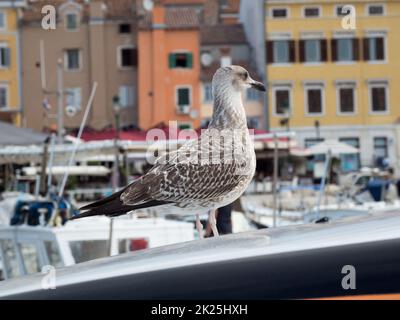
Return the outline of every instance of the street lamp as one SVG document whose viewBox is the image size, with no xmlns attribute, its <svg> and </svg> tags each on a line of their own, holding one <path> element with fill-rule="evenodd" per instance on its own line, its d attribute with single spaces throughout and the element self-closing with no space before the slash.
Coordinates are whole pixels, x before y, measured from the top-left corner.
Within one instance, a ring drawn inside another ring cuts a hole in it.
<svg viewBox="0 0 400 320">
<path fill-rule="evenodd" d="M 115 95 L 112 99 L 113 108 L 115 119 L 115 125 L 116 135 L 116 139 L 119 140 L 120 136 L 120 113 L 121 109 L 120 98 L 118 95 Z"/>
<path fill-rule="evenodd" d="M 317 120 L 315 120 L 314 125 L 315 126 L 317 139 L 321 138 L 320 137 L 320 122 Z"/>
</svg>

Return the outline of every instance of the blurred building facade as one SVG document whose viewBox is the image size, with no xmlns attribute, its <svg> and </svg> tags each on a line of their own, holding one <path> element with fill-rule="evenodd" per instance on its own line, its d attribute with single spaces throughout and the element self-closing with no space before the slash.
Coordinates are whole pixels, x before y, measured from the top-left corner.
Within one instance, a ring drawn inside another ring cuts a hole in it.
<svg viewBox="0 0 400 320">
<path fill-rule="evenodd" d="M 195 9 L 182 7 L 176 8 L 157 5 L 153 8 L 152 13 L 145 16 L 145 21 L 140 25 L 138 38 L 139 58 L 139 127 L 143 129 L 147 129 L 159 125 L 169 125 L 169 121 L 177 121 L 178 128 L 197 128 L 200 124 L 200 93 L 199 76 L 200 72 L 199 61 L 199 21 Z"/>
<path fill-rule="evenodd" d="M 25 5 L 25 1 L 21 0 L 10 1 L 0 0 L 0 121 L 4 121 L 12 123 L 16 125 L 20 125 L 22 108 L 23 107 L 21 90 L 22 86 L 21 80 L 21 76 L 20 45 L 21 47 L 20 37 L 19 20 L 22 13 L 22 9 Z"/>
<path fill-rule="evenodd" d="M 360 159 L 347 159 L 351 169 L 356 169 L 359 165 L 378 166 L 384 161 L 399 169 L 400 149 L 400 110 L 399 106 L 400 62 L 400 1 L 348 1 L 355 9 L 355 29 L 347 29 L 342 26 L 342 19 L 347 10 L 343 9 L 344 2 L 332 0 L 323 1 L 305 0 L 300 2 L 277 0 L 269 0 L 265 2 L 266 23 L 265 21 L 266 37 L 267 73 L 269 88 L 269 101 L 270 125 L 272 130 L 286 130 L 290 128 L 296 131 L 299 144 L 307 147 L 321 140 L 334 138 L 360 148 Z"/>
<path fill-rule="evenodd" d="M 115 97 L 119 97 L 118 107 L 120 111 L 121 126 L 134 126 L 137 122 L 137 40 L 135 8 L 134 1 L 128 0 L 82 1 L 51 0 L 47 1 L 29 1 L 23 16 L 22 27 L 22 47 L 23 93 L 25 100 L 24 117 L 26 126 L 40 130 L 47 128 L 54 130 L 57 123 L 55 116 L 57 112 L 57 64 L 62 63 L 64 119 L 64 128 L 73 129 L 78 127 L 82 119 L 85 105 L 89 97 L 93 81 L 98 81 L 98 87 L 87 125 L 95 129 L 101 129 L 115 125 L 114 109 L 116 102 Z M 41 11 L 44 5 L 51 5 L 56 8 L 57 20 L 56 30 L 43 30 L 41 23 L 45 15 Z M 44 45 L 45 59 L 46 86 L 47 94 L 43 92 L 41 83 L 40 46 L 42 40 Z"/>
<path fill-rule="evenodd" d="M 138 82 L 139 86 L 139 127 L 145 130 L 154 126 L 167 125 L 169 121 L 177 121 L 178 128 L 195 128 L 207 126 L 212 114 L 212 97 L 211 82 L 213 74 L 221 66 L 233 64 L 239 64 L 245 66 L 255 78 L 260 78 L 252 66 L 251 59 L 251 50 L 242 26 L 239 22 L 239 15 L 240 1 L 192 0 L 166 0 L 156 1 L 151 13 L 139 7 L 138 12 L 141 17 L 138 30 L 139 70 Z M 251 89 L 244 98 L 250 126 L 254 128 L 262 128 L 263 101 L 260 94 Z"/>
<path fill-rule="evenodd" d="M 210 85 L 212 74 L 221 64 L 232 63 L 242 64 L 250 69 L 255 78 L 259 78 L 252 68 L 250 57 L 251 51 L 239 21 L 240 0 L 158 0 L 147 3 L 140 0 L 26 0 L 26 7 L 20 17 L 21 35 L 21 48 L 14 51 L 22 57 L 20 63 L 16 64 L 20 69 L 20 93 L 16 97 L 30 97 L 24 100 L 21 125 L 40 130 L 57 130 L 58 87 L 57 68 L 62 65 L 63 111 L 63 126 L 67 131 L 77 129 L 82 118 L 85 104 L 89 97 L 92 83 L 97 80 L 98 88 L 87 126 L 99 131 L 115 125 L 115 103 L 117 97 L 122 127 L 146 129 L 160 125 L 168 125 L 170 120 L 177 121 L 180 128 L 198 128 L 209 120 L 212 110 Z M 250 105 L 249 122 L 252 127 L 261 127 L 260 115 L 262 106 L 258 93 L 249 92 L 245 103 Z M 41 10 L 49 5 L 56 9 L 56 29 L 45 30 L 41 24 L 46 13 Z M 45 64 L 41 65 L 41 42 L 43 50 Z M 43 71 L 46 79 L 45 89 L 41 81 Z"/>
</svg>

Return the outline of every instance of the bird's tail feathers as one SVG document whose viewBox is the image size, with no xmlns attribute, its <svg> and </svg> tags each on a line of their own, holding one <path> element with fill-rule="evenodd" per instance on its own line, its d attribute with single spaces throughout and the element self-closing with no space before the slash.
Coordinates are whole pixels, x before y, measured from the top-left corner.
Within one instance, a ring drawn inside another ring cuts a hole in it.
<svg viewBox="0 0 400 320">
<path fill-rule="evenodd" d="M 134 210 L 141 209 L 163 205 L 167 204 L 166 202 L 154 200 L 149 201 L 141 204 L 135 205 L 124 205 L 120 199 L 118 193 L 100 201 L 84 207 L 79 210 L 86 211 L 78 215 L 71 217 L 70 220 L 80 219 L 81 218 L 100 215 L 106 215 L 104 216 L 114 217 L 125 214 L 129 212 Z"/>
<path fill-rule="evenodd" d="M 105 198 L 80 208 L 79 210 L 82 211 L 91 210 L 89 209 L 94 209 L 103 205 L 111 202 L 116 199 L 118 199 L 119 200 L 121 195 L 125 190 L 125 188 Z"/>
</svg>

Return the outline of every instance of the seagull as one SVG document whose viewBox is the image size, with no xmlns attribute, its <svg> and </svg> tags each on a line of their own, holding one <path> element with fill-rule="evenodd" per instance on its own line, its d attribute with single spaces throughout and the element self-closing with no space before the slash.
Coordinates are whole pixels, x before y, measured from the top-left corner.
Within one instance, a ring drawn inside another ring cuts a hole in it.
<svg viewBox="0 0 400 320">
<path fill-rule="evenodd" d="M 178 149 L 164 154 L 157 158 L 153 167 L 144 175 L 121 190 L 106 198 L 81 208 L 81 214 L 72 217 L 71 220 L 92 216 L 101 215 L 112 217 L 120 216 L 135 210 L 149 208 L 162 209 L 171 208 L 176 212 L 196 214 L 196 228 L 202 238 L 202 226 L 199 218 L 200 214 L 210 212 L 209 220 L 214 236 L 218 236 L 218 231 L 216 227 L 215 210 L 233 202 L 241 196 L 253 178 L 256 166 L 256 158 L 253 143 L 248 129 L 246 116 L 242 98 L 245 89 L 253 88 L 262 91 L 266 90 L 265 86 L 261 83 L 252 79 L 247 70 L 240 66 L 231 65 L 219 68 L 214 75 L 212 80 L 213 106 L 213 114 L 208 127 L 197 140 L 190 140 L 186 142 Z"/>
</svg>

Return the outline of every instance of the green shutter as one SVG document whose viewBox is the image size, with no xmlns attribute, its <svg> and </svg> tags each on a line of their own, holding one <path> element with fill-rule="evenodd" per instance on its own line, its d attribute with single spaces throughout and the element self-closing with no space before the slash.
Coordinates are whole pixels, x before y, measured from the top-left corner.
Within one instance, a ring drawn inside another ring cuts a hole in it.
<svg viewBox="0 0 400 320">
<path fill-rule="evenodd" d="M 169 55 L 169 68 L 174 68 L 176 67 L 175 62 L 176 58 L 175 60 L 175 54 L 171 53 Z"/>
<path fill-rule="evenodd" d="M 192 53 L 188 53 L 187 56 L 187 60 L 188 68 L 192 68 L 193 66 L 193 55 Z"/>
</svg>

